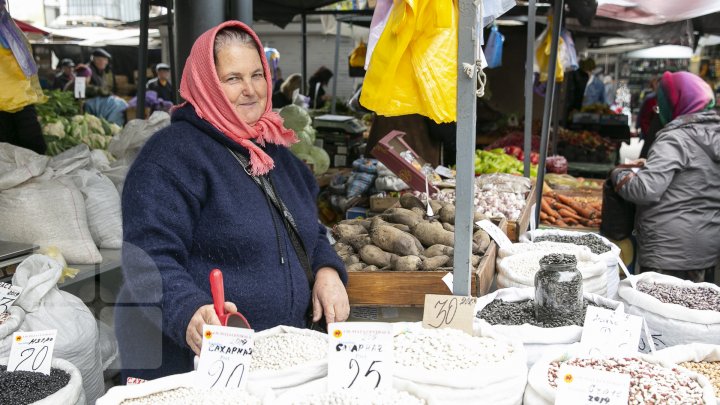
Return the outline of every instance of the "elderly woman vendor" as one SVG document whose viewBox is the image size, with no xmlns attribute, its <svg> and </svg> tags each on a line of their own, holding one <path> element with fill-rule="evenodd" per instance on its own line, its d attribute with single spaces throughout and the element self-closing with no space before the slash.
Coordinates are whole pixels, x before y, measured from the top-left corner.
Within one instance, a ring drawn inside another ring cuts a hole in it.
<svg viewBox="0 0 720 405">
<path fill-rule="evenodd" d="M 171 125 L 157 132 L 146 144 L 132 166 L 125 181 L 122 200 L 124 229 L 123 264 L 124 283 L 115 313 L 123 376 L 149 379 L 192 370 L 194 354 L 200 353 L 202 324 L 220 324 L 212 306 L 208 276 L 214 267 L 223 271 L 227 310 L 240 310 L 255 331 L 282 325 L 306 327 L 308 308 L 312 308 L 314 320 L 341 321 L 349 316 L 349 305 L 344 283 L 348 282 L 345 267 L 328 242 L 324 226 L 319 223 L 315 203 L 318 187 L 310 170 L 287 149 L 297 140 L 293 132 L 283 127 L 281 118 L 271 110 L 271 86 L 269 68 L 259 39 L 251 29 L 238 21 L 227 21 L 199 36 L 184 67 L 180 91 L 186 102 L 173 112 Z M 295 221 L 297 237 L 260 186 L 252 178 L 265 175 Z M 241 164 L 243 158 L 250 163 L 247 169 Z"/>
</svg>

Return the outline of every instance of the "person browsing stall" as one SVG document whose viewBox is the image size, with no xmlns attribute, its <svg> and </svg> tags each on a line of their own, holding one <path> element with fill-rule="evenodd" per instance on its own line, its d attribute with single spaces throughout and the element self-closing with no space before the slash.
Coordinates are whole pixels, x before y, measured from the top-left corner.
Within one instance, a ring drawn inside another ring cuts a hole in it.
<svg viewBox="0 0 720 405">
<path fill-rule="evenodd" d="M 720 232 L 720 116 L 713 108 L 715 101 L 711 88 L 699 77 L 689 72 L 665 72 L 660 81 L 656 96 L 660 120 L 664 126 L 659 132 L 646 160 L 640 170 L 618 169 L 613 171 L 612 178 L 618 193 L 625 199 L 637 204 L 635 226 L 639 249 L 639 263 L 642 271 L 653 271 L 699 282 L 712 272 L 719 258 L 718 239 Z"/>
<path fill-rule="evenodd" d="M 74 73 L 75 63 L 70 58 L 66 58 L 61 60 L 60 65 L 61 71 L 57 74 L 53 83 L 52 89 L 57 90 L 64 90 L 67 83 L 74 80 Z"/>
<path fill-rule="evenodd" d="M 175 92 L 175 88 L 170 79 L 170 65 L 163 63 L 157 63 L 156 69 L 157 77 L 152 79 L 147 82 L 146 88 L 156 92 L 159 98 L 174 103 L 176 102 Z"/>
<path fill-rule="evenodd" d="M 196 40 L 185 65 L 179 92 L 186 101 L 172 112 L 172 124 L 153 135 L 140 152 L 126 178 L 122 197 L 124 242 L 122 253 L 124 281 L 118 301 L 131 304 L 116 309 L 116 325 L 124 377 L 154 378 L 192 370 L 194 355 L 200 353 L 203 324 L 220 324 L 212 305 L 208 275 L 214 267 L 223 271 L 227 311 L 239 310 L 257 332 L 279 325 L 306 327 L 310 308 L 313 320 L 344 321 L 349 315 L 346 268 L 327 240 L 325 227 L 319 223 L 316 205 L 318 186 L 308 167 L 291 153 L 288 147 L 298 141 L 294 132 L 283 127 L 279 114 L 272 112 L 270 71 L 259 39 L 249 27 L 237 21 L 227 21 L 207 31 Z M 267 194 L 253 179 L 264 175 L 296 224 L 298 239 Z M 161 351 L 162 360 L 152 368 L 146 360 Z M 145 310 L 142 303 L 157 302 Z"/>
</svg>

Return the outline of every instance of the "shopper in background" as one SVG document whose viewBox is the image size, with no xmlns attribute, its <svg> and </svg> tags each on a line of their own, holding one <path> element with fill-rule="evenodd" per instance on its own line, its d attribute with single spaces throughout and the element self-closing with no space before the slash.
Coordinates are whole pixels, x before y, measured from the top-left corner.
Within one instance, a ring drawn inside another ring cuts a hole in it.
<svg viewBox="0 0 720 405">
<path fill-rule="evenodd" d="M 308 95 L 310 98 L 310 108 L 316 109 L 318 108 L 322 108 L 326 101 L 330 100 L 331 96 L 326 94 L 325 87 L 328 85 L 329 81 L 333 76 L 333 72 L 329 69 L 323 66 L 321 66 L 309 79 Z"/>
<path fill-rule="evenodd" d="M 593 59 L 584 59 L 579 62 L 579 69 L 570 72 L 566 81 L 566 95 L 565 100 L 566 116 L 569 121 L 572 111 L 581 111 L 584 94 L 590 75 L 589 73 L 594 69 L 595 63 Z"/>
<path fill-rule="evenodd" d="M 223 272 L 227 310 L 242 312 L 256 331 L 282 325 L 305 327 L 307 310 L 311 308 L 314 320 L 343 321 L 349 316 L 348 298 L 343 284 L 348 279 L 343 263 L 329 244 L 324 226 L 319 223 L 315 201 L 319 190 L 315 178 L 304 163 L 295 157 L 288 148 L 298 137 L 283 126 L 281 117 L 271 110 L 271 78 L 259 39 L 249 27 L 237 21 L 227 21 L 202 34 L 194 44 L 185 66 L 180 91 L 186 101 L 173 112 L 171 125 L 157 132 L 145 145 L 127 175 L 122 196 L 124 241 L 122 260 L 125 283 L 121 290 L 119 302 L 139 304 L 116 307 L 116 325 L 124 376 L 151 378 L 193 370 L 193 355 L 200 353 L 203 324 L 219 324 L 212 303 L 208 275 L 216 267 Z M 297 227 L 299 238 L 294 245 L 290 226 L 251 176 L 268 176 L 279 199 L 284 202 Z M 161 363 L 149 368 L 148 359 L 162 352 Z M 250 166 L 245 170 L 236 153 L 249 160 Z M 308 273 L 315 276 L 311 290 Z M 153 303 L 157 305 L 143 308 L 140 303 Z"/>
<path fill-rule="evenodd" d="M 299 90 L 302 84 L 302 76 L 299 74 L 292 74 L 284 81 L 280 87 L 280 90 L 274 93 L 272 97 L 272 104 L 273 108 L 281 108 L 285 106 L 293 103 L 293 97 L 296 90 Z"/>
<path fill-rule="evenodd" d="M 89 65 L 92 71 L 92 76 L 87 86 L 88 97 L 101 96 L 108 96 L 116 92 L 116 87 L 115 78 L 110 66 L 110 61 L 112 57 L 107 51 L 101 48 L 98 48 L 93 51 L 91 55 L 91 61 Z"/>
<path fill-rule="evenodd" d="M 718 238 L 720 231 L 720 117 L 712 108 L 715 102 L 711 88 L 696 75 L 686 72 L 664 72 L 656 94 L 660 120 L 665 127 L 657 133 L 655 142 L 643 167 L 636 173 L 629 169 L 617 169 L 611 174 L 616 190 L 625 199 L 637 204 L 636 217 L 636 232 L 639 248 L 639 263 L 642 271 L 653 271 L 699 282 L 712 273 L 719 257 Z"/>
<path fill-rule="evenodd" d="M 172 102 L 173 104 L 176 103 L 175 93 L 176 94 L 175 88 L 170 79 L 170 65 L 163 63 L 157 63 L 156 70 L 157 77 L 152 79 L 147 82 L 146 88 L 156 92 L 159 98 L 162 98 L 163 100 Z"/>
<path fill-rule="evenodd" d="M 46 102 L 46 98 L 41 89 L 37 73 L 38 69 L 33 57 L 29 41 L 17 26 L 7 10 L 5 0 L 0 0 L 0 75 L 3 79 L 0 85 L 0 142 L 5 142 L 32 150 L 39 154 L 44 154 L 47 148 L 34 104 Z"/>
<path fill-rule="evenodd" d="M 58 90 L 64 90 L 67 84 L 74 79 L 74 71 L 75 63 L 70 59 L 66 58 L 62 59 L 59 65 L 61 70 L 56 76 L 51 89 Z"/>
<path fill-rule="evenodd" d="M 663 127 L 658 114 L 657 99 L 657 88 L 659 81 L 659 77 L 653 77 L 648 84 L 648 91 L 643 93 L 642 101 L 637 118 L 636 127 L 639 131 L 641 139 L 643 139 L 643 144 L 639 158 L 647 158 L 651 147 L 655 140 L 657 132 Z"/>
<path fill-rule="evenodd" d="M 583 107 L 588 106 L 602 104 L 607 105 L 608 103 L 605 97 L 605 85 L 601 76 L 602 68 L 600 67 L 595 67 L 588 72 L 590 75 L 584 92 L 582 104 Z M 595 62 L 593 61 L 592 63 L 588 63 L 587 67 L 594 66 Z"/>
</svg>

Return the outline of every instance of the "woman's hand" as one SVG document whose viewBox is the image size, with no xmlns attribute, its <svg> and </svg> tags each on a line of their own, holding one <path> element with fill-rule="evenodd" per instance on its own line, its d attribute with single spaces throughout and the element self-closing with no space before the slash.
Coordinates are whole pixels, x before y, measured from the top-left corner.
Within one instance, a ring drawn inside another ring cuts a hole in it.
<svg viewBox="0 0 720 405">
<path fill-rule="evenodd" d="M 192 317 L 186 331 L 186 342 L 196 355 L 199 355 L 201 350 L 202 342 L 203 325 L 221 325 L 216 313 L 213 305 L 206 305 L 199 308 Z M 237 312 L 237 308 L 235 304 L 231 302 L 225 302 L 225 312 Z"/>
<path fill-rule="evenodd" d="M 348 296 L 344 286 L 336 270 L 329 267 L 322 267 L 317 273 L 312 293 L 313 315 L 313 321 L 318 322 L 324 314 L 327 323 L 338 322 L 344 321 L 348 318 L 350 311 Z"/>
</svg>

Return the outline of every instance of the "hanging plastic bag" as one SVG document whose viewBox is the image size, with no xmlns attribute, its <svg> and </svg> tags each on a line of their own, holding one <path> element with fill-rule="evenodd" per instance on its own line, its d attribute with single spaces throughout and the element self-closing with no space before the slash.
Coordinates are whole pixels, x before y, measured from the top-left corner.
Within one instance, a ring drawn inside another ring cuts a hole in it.
<svg viewBox="0 0 720 405">
<path fill-rule="evenodd" d="M 387 24 L 388 18 L 393 7 L 393 0 L 378 0 L 375 7 L 371 23 L 364 68 L 368 69 L 373 51 Z"/>
<path fill-rule="evenodd" d="M 497 26 L 493 26 L 490 33 L 487 44 L 484 51 L 484 54 L 487 62 L 488 68 L 493 68 L 498 67 L 502 65 L 502 54 L 504 41 L 505 37 L 499 31 Z"/>
<path fill-rule="evenodd" d="M 428 117 L 439 123 L 456 120 L 457 66 L 457 48 L 458 14 L 456 1 L 419 2 L 415 0 L 405 0 L 395 4 L 390 13 L 387 24 L 373 52 L 360 100 L 362 105 L 380 115 L 393 116 L 412 114 L 420 114 Z"/>
<path fill-rule="evenodd" d="M 577 70 L 579 66 L 576 49 L 574 43 L 574 41 L 571 34 L 569 30 L 563 28 L 561 33 L 561 37 L 564 45 L 565 53 L 565 58 L 566 62 L 564 65 L 565 71 L 572 71 Z"/>
<path fill-rule="evenodd" d="M 536 68 L 540 75 L 540 82 L 548 82 L 548 76 L 552 36 L 550 30 L 553 23 L 552 17 L 548 16 L 548 24 L 546 29 L 541 34 L 536 42 L 536 49 L 535 56 Z M 562 82 L 564 78 L 564 73 L 560 56 L 556 60 L 555 75 L 557 82 Z M 558 49 L 564 46 L 562 38 L 559 38 Z"/>
<path fill-rule="evenodd" d="M 359 44 L 354 48 L 350 54 L 348 59 L 349 69 L 349 73 L 350 77 L 360 77 L 364 76 L 365 72 L 364 68 L 366 60 L 367 47 L 365 43 L 361 40 Z"/>
<path fill-rule="evenodd" d="M 18 111 L 28 105 L 43 102 L 47 99 L 43 94 L 36 74 L 29 78 L 25 77 L 12 52 L 8 49 L 0 47 L 0 81 L 3 85 L 0 88 L 0 111 L 4 111 L 13 113 Z"/>
</svg>

